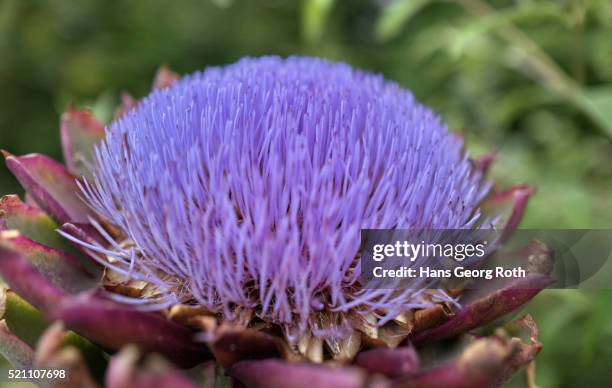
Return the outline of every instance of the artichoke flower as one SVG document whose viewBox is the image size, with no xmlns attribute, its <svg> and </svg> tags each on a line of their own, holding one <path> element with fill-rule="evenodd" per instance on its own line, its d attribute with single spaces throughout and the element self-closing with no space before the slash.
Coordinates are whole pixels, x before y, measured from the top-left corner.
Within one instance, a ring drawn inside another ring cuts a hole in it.
<svg viewBox="0 0 612 388">
<path fill-rule="evenodd" d="M 104 127 L 89 110 L 70 107 L 62 116 L 60 129 L 65 165 L 37 153 L 18 157 L 4 151 L 6 165 L 27 191 L 24 199 L 9 194 L 0 201 L 0 274 L 8 286 L 3 295 L 0 352 L 17 367 L 52 367 L 67 370 L 67 378 L 52 384 L 71 386 L 217 386 L 231 381 L 245 387 L 452 387 L 497 386 L 532 361 L 541 348 L 533 320 L 528 316 L 506 324 L 490 336 L 475 335 L 472 331 L 518 309 L 549 283 L 548 275 L 534 267 L 525 278 L 511 281 L 494 290 L 385 290 L 364 288 L 359 279 L 360 229 L 470 228 L 485 217 L 493 217 L 506 237 L 517 227 L 533 189 L 523 185 L 501 190 L 485 178 L 492 156 L 470 160 L 460 138 L 450 133 L 439 117 L 396 84 L 344 64 L 303 57 L 246 58 L 230 66 L 210 68 L 181 78 L 164 67 L 157 72 L 152 93 L 140 101 L 125 95 L 113 121 Z M 546 260 L 550 252 L 535 242 L 519 253 Z"/>
</svg>

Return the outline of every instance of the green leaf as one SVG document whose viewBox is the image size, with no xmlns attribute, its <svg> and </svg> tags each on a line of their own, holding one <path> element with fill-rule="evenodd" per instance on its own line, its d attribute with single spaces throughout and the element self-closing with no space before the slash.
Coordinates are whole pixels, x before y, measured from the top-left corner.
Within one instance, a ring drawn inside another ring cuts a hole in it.
<svg viewBox="0 0 612 388">
<path fill-rule="evenodd" d="M 430 0 L 395 0 L 388 6 L 384 8 L 377 21 L 376 30 L 376 36 L 378 40 L 383 41 L 389 40 L 398 35 L 404 25 L 417 13 L 426 5 L 432 1 Z"/>
<path fill-rule="evenodd" d="M 303 37 L 306 42 L 311 44 L 319 42 L 323 35 L 325 25 L 334 2 L 334 0 L 304 0 L 302 14 L 302 31 Z"/>
<path fill-rule="evenodd" d="M 592 119 L 612 138 L 612 87 L 608 86 L 604 87 L 592 88 L 585 91 L 582 97 L 578 100 L 590 114 Z"/>
</svg>

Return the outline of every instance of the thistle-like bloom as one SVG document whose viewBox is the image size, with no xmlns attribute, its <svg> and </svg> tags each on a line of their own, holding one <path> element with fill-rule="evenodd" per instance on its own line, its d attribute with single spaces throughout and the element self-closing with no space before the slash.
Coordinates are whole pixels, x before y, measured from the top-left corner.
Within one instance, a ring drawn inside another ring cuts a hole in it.
<svg viewBox="0 0 612 388">
<path fill-rule="evenodd" d="M 224 68 L 213 68 L 187 77 L 151 95 L 107 129 L 106 139 L 96 152 L 93 185 L 85 190 L 88 201 L 99 215 L 125 233 L 123 245 L 108 254 L 117 260 L 112 268 L 160 286 L 168 303 L 190 300 L 233 321 L 235 308 L 252 310 L 255 317 L 293 329 L 317 331 L 317 314 L 385 311 L 379 319 L 390 319 L 411 308 L 426 307 L 431 301 L 423 292 L 361 289 L 358 266 L 360 229 L 413 229 L 470 228 L 480 217 L 478 206 L 489 189 L 462 150 L 462 142 L 448 132 L 441 120 L 408 92 L 381 77 L 319 59 L 266 57 L 257 59 L 245 59 Z M 342 324 L 342 316 L 332 320 Z"/>
<path fill-rule="evenodd" d="M 26 204 L 13 195 L 0 199 L 0 274 L 12 288 L 0 296 L 5 321 L 0 321 L 0 352 L 20 367 L 69 367 L 82 387 L 96 384 L 85 370 L 103 372 L 107 350 L 124 350 L 107 367 L 106 382 L 109 386 L 192 386 L 180 373 L 152 364 L 138 370 L 138 353 L 161 353 L 177 366 L 190 368 L 212 358 L 247 387 L 289 387 L 312 383 L 323 387 L 406 386 L 490 386 L 499 383 L 538 354 L 537 330 L 529 316 L 512 324 L 509 330 L 526 329 L 530 344 L 503 336 L 467 339 L 468 348 L 456 360 L 433 368 L 421 368 L 414 347 L 456 336 L 487 323 L 521 306 L 547 284 L 549 277 L 535 269 L 525 278 L 509 281 L 493 291 L 427 290 L 428 284 L 416 283 L 409 289 L 370 289 L 360 283 L 360 229 L 473 229 L 490 219 L 499 220 L 505 237 L 517 226 L 532 190 L 524 185 L 504 191 L 492 190 L 484 176 L 491 159 L 470 160 L 460 139 L 449 132 L 440 119 L 397 85 L 378 76 L 319 59 L 265 57 L 207 70 L 180 79 L 166 70 L 157 74 L 154 92 L 138 102 L 127 95 L 115 121 L 104 128 L 89 111 L 70 108 L 62 117 L 61 134 L 66 167 L 41 155 L 14 156 L 5 152 L 6 164 L 27 191 Z M 59 346 L 67 335 L 89 362 L 85 368 Z M 531 244 L 519 254 L 547 258 L 548 252 L 541 245 Z M 43 334 L 26 329 L 43 327 L 47 321 L 61 321 L 73 332 L 65 333 L 58 323 Z M 332 370 L 309 363 L 328 360 L 355 365 Z M 102 351 L 76 333 L 103 347 Z M 28 317 L 27 325 L 13 316 Z M 294 365 L 277 359 L 304 362 Z M 31 348 L 40 336 L 36 352 Z"/>
</svg>

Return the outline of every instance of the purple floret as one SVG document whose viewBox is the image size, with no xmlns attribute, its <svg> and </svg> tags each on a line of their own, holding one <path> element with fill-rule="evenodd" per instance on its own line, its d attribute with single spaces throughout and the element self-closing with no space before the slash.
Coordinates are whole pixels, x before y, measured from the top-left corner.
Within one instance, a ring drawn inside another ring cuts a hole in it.
<svg viewBox="0 0 612 388">
<path fill-rule="evenodd" d="M 462 141 L 450 134 L 438 116 L 415 100 L 411 93 L 379 76 L 356 70 L 347 65 L 306 57 L 243 59 L 233 65 L 212 68 L 187 76 L 167 88 L 153 92 L 134 109 L 106 128 L 106 139 L 96 150 L 94 164 L 95 182 L 82 188 L 87 201 L 101 216 L 126 234 L 108 252 L 117 262 L 108 265 L 137 279 L 145 280 L 159 286 L 168 303 L 191 300 L 231 320 L 237 307 L 252 309 L 262 320 L 306 328 L 313 311 L 376 311 L 382 320 L 427 302 L 418 291 L 367 289 L 360 288 L 358 255 L 361 228 L 471 228 L 481 217 L 477 206 L 490 188 L 462 151 Z"/>
</svg>

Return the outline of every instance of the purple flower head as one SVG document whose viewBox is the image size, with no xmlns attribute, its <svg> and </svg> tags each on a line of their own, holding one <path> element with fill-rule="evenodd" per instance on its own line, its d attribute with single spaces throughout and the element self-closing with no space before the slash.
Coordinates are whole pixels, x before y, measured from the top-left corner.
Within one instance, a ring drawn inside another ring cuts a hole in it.
<svg viewBox="0 0 612 388">
<path fill-rule="evenodd" d="M 304 57 L 244 59 L 230 66 L 213 68 L 187 76 L 167 88 L 153 92 L 134 109 L 106 128 L 106 139 L 95 151 L 93 183 L 82 188 L 87 200 L 100 216 L 123 232 L 122 236 L 107 236 L 113 248 L 103 251 L 113 259 L 107 265 L 122 273 L 157 286 L 161 303 L 191 302 L 199 304 L 231 321 L 246 310 L 262 320 L 302 331 L 323 332 L 327 327 L 317 316 L 324 313 L 334 316 L 332 327 L 344 325 L 343 314 L 373 312 L 382 320 L 429 301 L 424 293 L 413 290 L 363 289 L 359 283 L 360 228 L 471 228 L 479 218 L 478 205 L 490 188 L 463 153 L 461 140 L 450 134 L 438 116 L 415 100 L 411 93 L 379 76 L 358 71 L 345 64 Z"/>
</svg>

